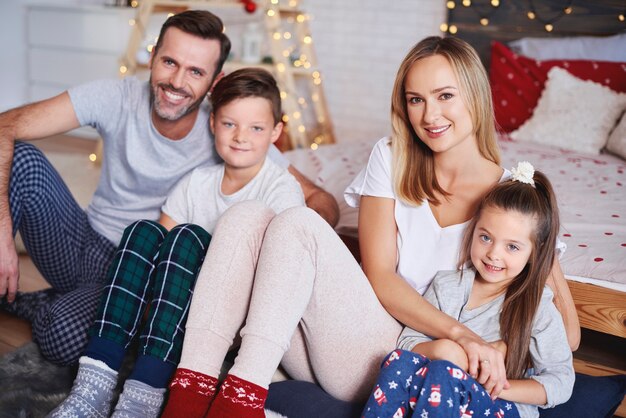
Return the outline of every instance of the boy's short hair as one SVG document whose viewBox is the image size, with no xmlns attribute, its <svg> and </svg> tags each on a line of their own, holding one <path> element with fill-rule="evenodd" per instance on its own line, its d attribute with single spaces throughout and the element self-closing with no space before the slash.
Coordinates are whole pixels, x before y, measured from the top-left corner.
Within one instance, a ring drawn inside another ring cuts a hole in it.
<svg viewBox="0 0 626 418">
<path fill-rule="evenodd" d="M 281 121 L 282 116 L 280 92 L 275 79 L 268 71 L 258 68 L 244 68 L 233 72 L 221 79 L 214 88 L 210 96 L 210 100 L 212 105 L 212 112 L 215 114 L 222 107 L 236 99 L 251 97 L 258 97 L 266 99 L 270 102 L 275 125 Z"/>
</svg>

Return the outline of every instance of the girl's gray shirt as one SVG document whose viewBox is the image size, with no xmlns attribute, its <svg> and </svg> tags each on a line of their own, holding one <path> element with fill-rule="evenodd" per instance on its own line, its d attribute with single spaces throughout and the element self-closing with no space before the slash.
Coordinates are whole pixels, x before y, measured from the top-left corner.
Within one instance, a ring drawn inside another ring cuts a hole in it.
<svg viewBox="0 0 626 418">
<path fill-rule="evenodd" d="M 568 342 L 562 318 L 553 302 L 553 291 L 546 285 L 533 322 L 530 345 L 530 352 L 533 368 L 529 372 L 528 377 L 542 383 L 547 395 L 547 403 L 541 408 L 550 408 L 567 401 L 571 395 L 575 377 L 572 360 L 572 354 Z M 504 294 L 489 302 L 473 309 L 466 308 L 474 281 L 475 272 L 472 268 L 461 271 L 444 271 L 437 274 L 424 296 L 432 305 L 460 322 L 488 342 L 500 340 L 500 316 Z M 405 327 L 398 340 L 398 348 L 410 351 L 416 344 L 433 340 L 424 334 L 407 327 Z M 534 405 L 515 403 L 522 418 L 539 416 L 538 408 Z"/>
</svg>

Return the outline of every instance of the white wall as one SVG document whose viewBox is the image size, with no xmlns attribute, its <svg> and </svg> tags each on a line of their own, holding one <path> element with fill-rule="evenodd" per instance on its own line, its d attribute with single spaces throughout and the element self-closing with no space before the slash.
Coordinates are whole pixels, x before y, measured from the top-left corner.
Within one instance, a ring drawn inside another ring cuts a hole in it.
<svg viewBox="0 0 626 418">
<path fill-rule="evenodd" d="M 0 24 L 0 92 L 0 111 L 2 111 L 22 103 L 26 100 L 26 56 L 24 52 L 26 48 L 25 33 L 25 15 L 23 12 L 24 0 L 5 0 L 0 2 L 0 16 L 2 16 L 2 24 Z"/>
<path fill-rule="evenodd" d="M 397 67 L 410 47 L 423 37 L 439 33 L 439 26 L 446 18 L 445 0 L 302 0 L 302 9 L 312 16 L 310 24 L 319 65 L 322 71 L 325 92 L 337 140 L 346 141 L 385 136 L 389 133 L 389 118 L 390 94 Z M 26 76 L 27 72 L 26 51 L 25 4 L 43 1 L 31 0 L 0 0 L 0 14 L 3 18 L 3 23 L 0 27 L 0 55 L 2 61 L 0 68 L 0 111 L 25 103 L 27 99 Z M 47 3 L 98 3 L 106 0 L 43 0 Z"/>
<path fill-rule="evenodd" d="M 439 25 L 446 20 L 445 0 L 303 0 L 303 9 L 313 17 L 310 24 L 319 64 L 322 71 L 324 86 L 336 137 L 338 142 L 381 137 L 390 134 L 389 110 L 390 106 L 390 95 L 398 66 L 410 48 L 423 37 L 440 34 Z"/>
</svg>

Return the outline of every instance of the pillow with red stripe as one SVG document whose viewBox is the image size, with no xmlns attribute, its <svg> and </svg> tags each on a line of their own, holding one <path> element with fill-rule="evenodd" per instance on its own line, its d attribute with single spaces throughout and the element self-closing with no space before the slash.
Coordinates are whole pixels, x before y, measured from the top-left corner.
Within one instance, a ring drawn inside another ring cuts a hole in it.
<svg viewBox="0 0 626 418">
<path fill-rule="evenodd" d="M 551 60 L 539 61 L 514 53 L 503 44 L 493 41 L 491 51 L 490 79 L 494 102 L 496 120 L 504 132 L 510 132 L 516 129 L 531 116 L 543 91 L 548 71 L 554 67 L 561 67 L 580 79 L 593 81 L 606 86 L 617 92 L 626 92 L 626 63 L 583 60 Z"/>
</svg>

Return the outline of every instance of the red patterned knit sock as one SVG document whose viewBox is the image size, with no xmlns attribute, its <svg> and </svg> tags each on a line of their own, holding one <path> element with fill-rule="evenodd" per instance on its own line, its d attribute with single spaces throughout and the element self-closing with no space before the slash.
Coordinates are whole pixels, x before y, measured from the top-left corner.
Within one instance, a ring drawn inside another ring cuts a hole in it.
<svg viewBox="0 0 626 418">
<path fill-rule="evenodd" d="M 161 418 L 203 418 L 205 415 L 215 395 L 218 382 L 216 378 L 191 370 L 182 368 L 178 368 L 175 373 L 169 386 L 169 396 Z"/>
<path fill-rule="evenodd" d="M 224 418 L 228 417 L 247 418 L 265 418 L 264 407 L 268 392 L 267 389 L 245 380 L 229 374 L 222 383 L 220 390 L 210 408 L 208 413 L 205 418 Z"/>
</svg>

